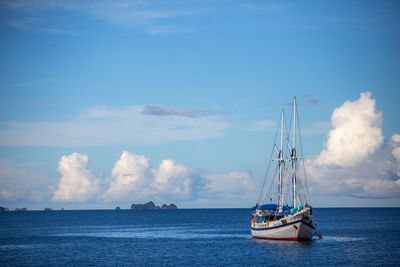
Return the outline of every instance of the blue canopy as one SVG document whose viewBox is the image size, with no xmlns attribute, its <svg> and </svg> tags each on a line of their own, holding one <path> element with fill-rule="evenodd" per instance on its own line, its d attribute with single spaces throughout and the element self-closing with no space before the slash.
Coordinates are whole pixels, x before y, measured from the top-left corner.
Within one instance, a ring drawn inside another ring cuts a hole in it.
<svg viewBox="0 0 400 267">
<path fill-rule="evenodd" d="M 257 205 L 253 207 L 252 206 L 252 210 L 260 209 L 261 210 L 269 210 L 274 211 L 279 209 L 279 205 L 275 204 L 266 204 L 259 206 Z M 281 208 L 285 211 L 285 210 L 289 210 L 294 207 L 292 207 L 285 205 Z"/>
</svg>

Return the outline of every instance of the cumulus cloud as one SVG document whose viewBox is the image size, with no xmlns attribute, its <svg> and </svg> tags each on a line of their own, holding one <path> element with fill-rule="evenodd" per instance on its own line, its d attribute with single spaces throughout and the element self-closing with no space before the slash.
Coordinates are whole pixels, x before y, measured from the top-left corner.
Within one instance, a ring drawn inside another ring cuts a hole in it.
<svg viewBox="0 0 400 267">
<path fill-rule="evenodd" d="M 101 198 L 106 201 L 117 201 L 146 200 L 150 199 L 163 200 L 194 200 L 198 198 L 226 199 L 236 199 L 247 198 L 255 193 L 255 187 L 252 181 L 250 172 L 232 172 L 228 174 L 223 174 L 202 176 L 199 171 L 187 167 L 181 164 L 177 164 L 171 159 L 164 159 L 157 168 L 152 168 L 149 161 L 146 157 L 133 154 L 127 151 L 124 151 L 112 170 L 112 181 L 109 188 Z"/>
<path fill-rule="evenodd" d="M 400 162 L 397 157 L 400 145 L 397 134 L 393 135 L 391 140 L 384 140 L 380 126 L 383 114 L 376 106 L 375 100 L 371 98 L 371 93 L 361 93 L 359 100 L 353 101 L 347 101 L 333 112 L 331 119 L 332 130 L 328 133 L 326 147 L 317 157 L 309 157 L 306 163 L 313 193 L 343 194 L 361 198 L 383 198 L 400 197 Z"/>
<path fill-rule="evenodd" d="M 149 116 L 143 113 L 147 108 L 143 106 L 132 106 L 113 108 L 106 106 L 96 106 L 84 111 L 79 115 L 70 120 L 58 122 L 44 121 L 26 122 L 14 121 L 0 122 L 0 145 L 15 146 L 84 146 L 107 145 L 152 145 L 178 141 L 201 140 L 213 138 L 224 135 L 230 124 L 216 116 L 212 117 L 200 117 L 190 116 L 190 111 L 175 110 L 175 116 L 170 109 L 169 116 Z"/>
<path fill-rule="evenodd" d="M 371 92 L 361 93 L 360 99 L 353 102 L 347 101 L 333 112 L 331 119 L 331 124 L 333 128 L 328 134 L 326 147 L 317 158 L 319 164 L 324 165 L 352 166 L 362 161 L 369 155 L 375 152 L 382 144 L 384 140 L 380 126 L 382 122 L 383 113 L 376 108 L 375 100 L 371 98 Z"/>
<path fill-rule="evenodd" d="M 394 134 L 391 139 L 392 139 L 392 141 L 397 143 L 400 142 L 400 134 Z"/>
<path fill-rule="evenodd" d="M 397 174 L 400 178 L 400 134 L 394 134 L 391 139 L 393 143 L 392 155 L 393 155 L 396 160 L 397 163 L 396 168 L 397 166 L 396 171 Z M 399 181 L 400 183 L 400 180 Z"/>
<path fill-rule="evenodd" d="M 63 156 L 59 162 L 58 170 L 62 176 L 59 182 L 58 188 L 54 192 L 52 200 L 60 202 L 85 202 L 93 198 L 100 190 L 99 179 L 94 176 L 87 168 L 88 160 L 88 156 L 77 153 L 73 153 L 67 156 Z"/>
<path fill-rule="evenodd" d="M 146 157 L 133 154 L 124 150 L 119 160 L 115 164 L 111 172 L 112 180 L 109 188 L 107 189 L 102 198 L 106 200 L 126 200 L 139 198 L 140 199 L 145 198 L 153 193 L 147 189 L 151 179 L 151 173 L 149 160 Z"/>
<path fill-rule="evenodd" d="M 179 164 L 175 164 L 172 159 L 163 160 L 159 166 L 158 170 L 154 169 L 153 168 L 152 172 L 154 176 L 155 183 L 155 187 L 160 195 L 167 195 L 172 194 L 182 199 L 187 199 L 190 197 L 192 190 L 192 184 L 197 175 L 197 171 L 187 168 L 186 166 Z"/>
<path fill-rule="evenodd" d="M 159 201 L 196 201 L 203 198 L 222 200 L 245 200 L 254 196 L 256 189 L 252 181 L 250 172 L 232 172 L 228 174 L 208 175 L 201 175 L 201 171 L 176 163 L 171 159 L 164 159 L 156 169 L 152 167 L 149 159 L 142 155 L 138 155 L 124 150 L 111 171 L 111 178 L 108 184 L 102 183 L 87 169 L 88 157 L 77 153 L 61 157 L 58 169 L 62 175 L 58 187 L 54 192 L 53 200 L 61 202 L 80 202 L 95 201 L 99 202 L 142 201 L 154 200 Z"/>
<path fill-rule="evenodd" d="M 152 167 L 150 160 L 143 155 L 138 155 L 124 150 L 120 157 L 115 163 L 109 178 L 100 178 L 90 171 L 88 164 L 88 156 L 76 152 L 61 157 L 58 164 L 58 170 L 61 176 L 56 187 L 47 185 L 54 183 L 49 179 L 22 169 L 9 159 L 0 159 L 0 200 L 3 204 L 12 203 L 38 203 L 51 200 L 55 203 L 89 203 L 93 204 L 104 203 L 142 201 L 152 200 L 157 201 L 180 201 L 197 205 L 228 207 L 234 203 L 238 205 L 254 200 L 257 193 L 250 172 L 233 172 L 225 174 L 216 174 L 204 175 L 202 170 L 190 168 L 182 164 L 175 163 L 172 159 L 165 159 L 156 167 Z"/>
<path fill-rule="evenodd" d="M 140 155 L 136 155 L 127 151 L 124 151 L 112 170 L 112 180 L 110 186 L 106 191 L 101 198 L 106 201 L 137 200 L 144 200 L 152 198 L 169 200 L 170 199 L 178 199 L 183 200 L 191 197 L 192 185 L 197 173 L 193 170 L 181 164 L 175 164 L 173 160 L 169 159 L 163 160 L 157 169 L 151 167 L 149 160 L 145 157 Z"/>
</svg>

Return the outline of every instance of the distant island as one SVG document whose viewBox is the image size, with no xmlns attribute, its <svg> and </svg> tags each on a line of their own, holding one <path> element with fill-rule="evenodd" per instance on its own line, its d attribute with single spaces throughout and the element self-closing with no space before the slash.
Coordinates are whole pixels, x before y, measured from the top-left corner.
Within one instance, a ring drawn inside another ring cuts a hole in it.
<svg viewBox="0 0 400 267">
<path fill-rule="evenodd" d="M 27 208 L 17 208 L 13 211 L 27 211 Z"/>
<path fill-rule="evenodd" d="M 156 205 L 151 201 L 148 202 L 144 204 L 134 204 L 134 202 L 131 206 L 131 209 L 134 210 L 148 210 L 165 209 L 178 209 L 176 205 L 172 203 L 168 205 L 164 204 L 161 207 Z"/>
</svg>

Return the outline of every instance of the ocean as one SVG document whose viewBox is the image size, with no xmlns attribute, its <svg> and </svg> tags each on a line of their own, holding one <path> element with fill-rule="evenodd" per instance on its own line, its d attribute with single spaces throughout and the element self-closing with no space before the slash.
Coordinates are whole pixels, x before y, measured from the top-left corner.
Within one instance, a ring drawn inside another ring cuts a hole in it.
<svg viewBox="0 0 400 267">
<path fill-rule="evenodd" d="M 318 230 L 324 238 L 310 241 L 273 241 L 252 239 L 250 233 L 251 209 L 189 209 L 167 210 L 85 210 L 0 212 L 0 266 L 24 266 L 28 265 L 43 266 L 145 266 L 258 266 L 308 265 L 321 266 L 343 265 L 364 266 L 400 266 L 400 208 L 314 208 L 313 213 L 318 223 Z"/>
</svg>

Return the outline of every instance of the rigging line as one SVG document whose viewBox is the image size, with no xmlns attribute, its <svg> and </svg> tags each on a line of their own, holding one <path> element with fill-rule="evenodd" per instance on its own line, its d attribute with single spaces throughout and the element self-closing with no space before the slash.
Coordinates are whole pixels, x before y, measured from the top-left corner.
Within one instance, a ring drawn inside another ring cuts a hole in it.
<svg viewBox="0 0 400 267">
<path fill-rule="evenodd" d="M 289 136 L 290 136 L 289 134 L 290 128 L 288 132 L 288 130 L 286 118 L 286 114 L 284 114 L 285 116 L 284 122 L 285 128 L 285 136 L 286 134 L 285 138 L 285 142 L 287 139 L 289 143 Z M 288 149 L 286 145 L 285 147 L 285 158 L 287 155 L 287 149 Z"/>
<path fill-rule="evenodd" d="M 298 173 L 300 178 L 302 194 L 302 199 L 306 201 L 307 202 L 302 202 L 305 203 L 309 203 L 309 199 L 307 197 L 307 191 L 306 182 L 306 178 L 305 178 L 303 173 L 299 171 Z M 303 169 L 304 171 L 304 167 L 303 165 Z M 302 165 L 304 162 L 303 160 Z"/>
<path fill-rule="evenodd" d="M 267 169 L 264 179 L 263 184 L 261 188 L 261 190 L 258 200 L 257 204 L 258 203 L 259 203 L 261 199 L 263 190 L 264 190 L 265 183 L 268 176 L 269 170 L 271 163 L 272 157 L 276 143 L 277 136 L 278 136 L 279 127 L 278 125 L 276 132 L 274 140 L 274 145 L 271 152 L 270 157 L 270 158 Z"/>
<path fill-rule="evenodd" d="M 268 164 L 267 170 L 264 178 L 263 185 L 262 185 L 259 197 L 257 203 L 259 203 L 261 199 L 265 184 L 266 180 L 268 176 L 269 170 L 271 163 L 271 159 Z M 272 157 L 273 152 L 272 150 L 271 157 Z"/>
<path fill-rule="evenodd" d="M 291 133 L 293 129 L 292 128 L 293 114 L 293 110 L 292 108 L 291 113 L 289 126 L 289 130 L 288 137 L 290 141 L 290 139 Z"/>
<path fill-rule="evenodd" d="M 263 189 L 264 194 L 262 194 L 262 198 L 261 198 L 259 203 L 261 204 L 264 203 L 266 197 L 270 195 L 270 190 L 271 192 L 273 178 L 275 177 L 277 170 L 278 166 L 276 163 L 273 174 L 269 180 L 267 187 L 266 186 L 265 192 Z"/>
<path fill-rule="evenodd" d="M 292 202 L 293 200 L 293 207 L 295 207 L 295 199 L 298 199 L 298 194 L 299 196 L 298 190 L 299 190 L 297 182 L 297 178 L 298 178 L 296 171 L 297 169 L 297 165 L 295 166 L 294 167 L 292 162 L 291 167 L 291 182 L 293 187 L 295 182 L 296 184 L 296 191 L 294 190 L 290 190 L 293 192 L 291 192 L 293 197 Z M 296 180 L 294 180 L 294 177 L 296 177 Z"/>
<path fill-rule="evenodd" d="M 306 187 L 306 198 L 308 203 L 310 203 L 309 194 L 309 189 L 308 187 L 306 174 L 304 160 L 302 160 L 303 170 L 304 174 L 304 178 Z M 300 128 L 299 112 L 297 118 L 298 131 L 299 135 L 300 147 L 301 156 L 304 157 L 302 143 L 302 141 L 300 129 L 301 127 Z M 296 105 L 296 110 L 298 110 L 297 106 L 297 102 Z"/>
<path fill-rule="evenodd" d="M 287 177 L 288 169 L 288 167 L 287 169 L 285 164 L 284 167 L 285 165 L 283 177 Z M 285 187 L 283 187 L 282 195 L 284 195 L 286 185 L 289 183 L 289 179 L 286 179 Z"/>
<path fill-rule="evenodd" d="M 275 148 L 275 150 L 279 156 L 279 151 L 277 146 L 278 145 L 274 144 L 273 148 Z M 271 155 L 271 157 L 272 157 L 272 156 Z"/>
<path fill-rule="evenodd" d="M 307 181 L 305 169 L 305 165 L 304 160 L 302 161 L 304 176 L 305 186 L 307 203 L 311 203 L 310 201 L 309 194 L 309 190 Z"/>
<path fill-rule="evenodd" d="M 271 183 L 271 185 L 266 193 L 264 200 L 265 201 L 266 196 L 267 197 L 272 197 L 270 196 L 274 197 L 271 201 L 277 202 L 279 197 L 279 195 L 278 184 L 276 183 Z M 274 180 L 276 180 L 277 177 L 276 174 L 275 172 Z M 272 189 L 274 192 L 275 193 L 271 193 Z M 266 202 L 264 202 L 264 203 L 268 203 Z M 274 187 L 274 191 L 273 189 Z M 274 194 L 276 195 L 273 195 Z"/>
<path fill-rule="evenodd" d="M 297 121 L 298 127 L 299 136 L 300 142 L 300 148 L 299 152 L 300 156 L 299 160 L 302 161 L 301 165 L 300 165 L 301 167 L 296 169 L 296 173 L 299 183 L 300 187 L 301 185 L 302 194 L 298 193 L 299 198 L 303 204 L 304 202 L 303 196 L 304 197 L 305 195 L 307 201 L 308 199 L 305 182 L 305 177 L 301 171 L 301 168 L 304 172 L 305 168 L 304 165 L 304 161 L 300 158 L 303 156 L 302 153 L 302 148 L 301 137 L 299 121 L 299 116 L 297 112 L 298 117 L 296 121 Z M 297 108 L 297 103 L 296 106 Z"/>
<path fill-rule="evenodd" d="M 304 178 L 303 175 L 299 172 L 297 173 L 299 180 L 298 178 L 299 184 L 298 183 L 299 188 L 297 188 L 303 192 L 302 194 L 298 193 L 298 195 L 302 203 L 304 203 L 303 195 L 306 195 L 304 182 Z"/>
<path fill-rule="evenodd" d="M 277 165 L 275 165 L 275 168 L 273 170 L 272 175 L 268 176 L 269 179 L 267 185 L 263 188 L 261 192 L 261 196 L 259 200 L 259 203 L 262 204 L 264 202 L 267 192 L 270 190 L 272 181 L 276 174 L 277 169 Z"/>
<path fill-rule="evenodd" d="M 289 158 L 290 157 L 289 161 L 290 163 L 290 172 L 291 176 L 287 178 L 290 180 L 294 179 L 293 178 L 292 176 L 293 174 L 293 170 L 292 166 L 293 164 L 291 160 L 291 153 L 293 148 L 293 147 L 290 143 L 290 139 L 292 135 L 293 134 L 291 134 L 293 130 L 292 127 L 294 109 L 292 107 L 290 115 L 289 131 L 287 133 L 287 137 L 289 149 L 290 150 L 286 152 L 288 153 L 287 158 Z M 288 188 L 288 191 L 290 191 L 290 195 L 294 196 L 293 195 L 292 188 Z M 291 182 L 290 185 L 293 186 L 293 181 L 289 181 Z"/>
<path fill-rule="evenodd" d="M 274 145 L 271 152 L 270 156 L 270 160 L 268 164 L 267 171 L 264 178 L 263 185 L 261 189 L 260 196 L 259 194 L 258 202 L 260 202 L 262 198 L 263 193 L 266 180 L 268 177 L 269 170 L 272 159 L 272 154 L 273 156 L 274 149 L 276 146 L 276 142 L 279 130 L 280 130 L 281 118 L 280 118 L 276 131 L 276 132 L 274 140 Z M 279 155 L 279 152 L 278 153 Z"/>
<path fill-rule="evenodd" d="M 276 178 L 277 176 L 278 166 L 276 163 L 275 167 L 274 172 L 269 181 L 268 187 L 266 191 L 265 189 L 264 199 L 263 197 L 263 202 L 264 202 L 266 197 L 269 196 L 270 196 L 272 188 L 274 184 Z"/>
</svg>

